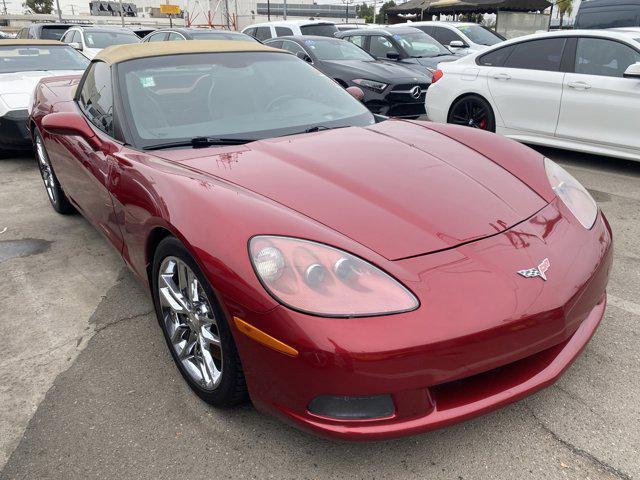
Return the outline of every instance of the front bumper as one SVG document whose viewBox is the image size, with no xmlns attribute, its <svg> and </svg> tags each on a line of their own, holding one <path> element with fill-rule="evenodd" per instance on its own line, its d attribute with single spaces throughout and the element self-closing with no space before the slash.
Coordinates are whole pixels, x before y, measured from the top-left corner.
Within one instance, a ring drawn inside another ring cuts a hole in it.
<svg viewBox="0 0 640 480">
<path fill-rule="evenodd" d="M 367 89 L 363 89 L 365 92 L 364 104 L 371 112 L 376 114 L 399 118 L 416 118 L 425 114 L 425 100 L 426 92 L 429 86 L 428 84 L 421 84 L 413 83 L 411 84 L 400 84 L 389 86 L 383 93 L 377 93 Z M 419 96 L 415 97 L 410 92 L 416 85 L 421 89 Z"/>
<path fill-rule="evenodd" d="M 28 120 L 29 116 L 27 110 L 14 110 L 8 112 L 0 118 L 0 150 L 28 150 L 32 148 L 32 143 L 28 128 Z"/>
<path fill-rule="evenodd" d="M 417 311 L 384 317 L 337 319 L 313 317 L 278 307 L 266 314 L 245 314 L 248 322 L 300 351 L 299 357 L 288 357 L 261 345 L 234 330 L 252 400 L 258 409 L 280 416 L 287 422 L 320 435 L 355 440 L 381 439 L 419 433 L 477 416 L 517 400 L 554 382 L 577 356 L 592 335 L 604 314 L 606 299 L 605 291 L 612 260 L 611 231 L 601 213 L 591 231 L 583 229 L 559 201 L 555 201 L 526 221 L 501 234 L 440 253 L 399 261 L 409 273 L 402 280 L 423 302 Z M 396 412 L 387 418 L 371 420 L 340 420 L 320 417 L 308 411 L 311 400 L 321 395 L 370 396 L 391 394 Z M 547 280 L 521 278 L 516 271 L 538 264 L 546 256 L 552 261 Z"/>
</svg>

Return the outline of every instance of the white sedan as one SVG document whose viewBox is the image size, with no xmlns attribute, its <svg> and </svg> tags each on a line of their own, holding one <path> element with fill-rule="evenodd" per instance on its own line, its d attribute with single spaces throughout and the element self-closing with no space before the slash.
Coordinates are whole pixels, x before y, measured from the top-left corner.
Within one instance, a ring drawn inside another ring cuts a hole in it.
<svg viewBox="0 0 640 480">
<path fill-rule="evenodd" d="M 0 40 L 0 150 L 31 150 L 32 143 L 28 130 L 27 122 L 32 102 L 32 97 L 36 86 L 42 78 L 60 76 L 81 74 L 89 63 L 87 59 L 72 48 L 57 41 L 47 40 L 15 39 L 11 40 Z"/>
<path fill-rule="evenodd" d="M 426 110 L 430 120 L 443 123 L 453 123 L 493 131 L 523 142 L 629 159 L 640 161 L 640 48 L 640 35 L 633 32 L 594 30 L 576 30 L 529 35 L 505 42 L 488 50 L 452 62 L 440 64 L 426 95 Z"/>
</svg>

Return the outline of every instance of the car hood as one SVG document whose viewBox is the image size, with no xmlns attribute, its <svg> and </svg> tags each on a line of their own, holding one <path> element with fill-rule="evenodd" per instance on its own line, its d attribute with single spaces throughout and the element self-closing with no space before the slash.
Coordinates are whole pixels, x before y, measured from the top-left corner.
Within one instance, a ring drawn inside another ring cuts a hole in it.
<svg viewBox="0 0 640 480">
<path fill-rule="evenodd" d="M 354 78 L 360 77 L 373 80 L 383 81 L 384 83 L 395 82 L 413 82 L 430 83 L 430 78 L 424 74 L 416 73 L 415 70 L 399 64 L 393 64 L 382 61 L 370 61 L 349 60 L 345 61 L 323 61 L 332 70 L 353 74 Z"/>
<path fill-rule="evenodd" d="M 240 147 L 159 151 L 154 154 L 229 181 L 273 200 L 347 236 L 390 260 L 395 260 L 446 249 L 504 231 L 542 209 L 547 203 L 528 186 L 506 170 L 465 145 L 415 123 L 391 120 L 365 128 L 353 127 L 258 141 Z"/>
<path fill-rule="evenodd" d="M 10 73 L 0 74 L 0 97 L 5 104 L 12 110 L 17 110 L 28 109 L 31 104 L 31 99 L 36 86 L 41 79 L 49 77 L 57 77 L 61 76 L 82 74 L 82 71 L 63 71 L 55 70 L 53 71 L 34 71 Z"/>
</svg>

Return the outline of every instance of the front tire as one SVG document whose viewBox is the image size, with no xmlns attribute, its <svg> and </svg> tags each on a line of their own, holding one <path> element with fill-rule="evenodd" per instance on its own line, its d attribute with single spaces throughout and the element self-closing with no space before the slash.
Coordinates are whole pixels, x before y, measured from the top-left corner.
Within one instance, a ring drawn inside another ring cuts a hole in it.
<svg viewBox="0 0 640 480">
<path fill-rule="evenodd" d="M 152 277 L 155 311 L 171 354 L 180 372 L 192 390 L 204 401 L 216 407 L 229 407 L 245 401 L 247 397 L 247 390 L 241 363 L 228 323 L 212 288 L 195 261 L 181 242 L 174 237 L 168 237 L 160 242 L 154 255 Z"/>
<path fill-rule="evenodd" d="M 495 116 L 492 108 L 488 101 L 481 97 L 476 95 L 467 95 L 455 101 L 450 109 L 447 121 L 449 123 L 495 132 Z"/>
<path fill-rule="evenodd" d="M 36 129 L 34 135 L 34 145 L 35 153 L 42 179 L 43 180 L 47 195 L 52 206 L 55 211 L 61 214 L 70 214 L 76 211 L 67 198 L 54 172 L 41 135 Z"/>
</svg>

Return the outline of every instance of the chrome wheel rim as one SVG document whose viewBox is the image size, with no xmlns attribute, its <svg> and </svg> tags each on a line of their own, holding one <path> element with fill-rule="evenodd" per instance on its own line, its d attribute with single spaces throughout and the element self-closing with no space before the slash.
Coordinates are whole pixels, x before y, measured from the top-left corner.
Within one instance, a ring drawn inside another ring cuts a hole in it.
<svg viewBox="0 0 640 480">
<path fill-rule="evenodd" d="M 36 135 L 35 139 L 36 147 L 36 154 L 41 175 L 49 198 L 52 203 L 56 203 L 56 185 L 49 159 L 40 136 Z"/>
<path fill-rule="evenodd" d="M 170 256 L 163 260 L 158 275 L 158 297 L 160 301 L 161 312 L 167 337 L 176 357 L 192 380 L 205 390 L 214 390 L 219 384 L 222 377 L 223 361 L 220 336 L 214 312 L 201 284 L 189 266 L 178 258 Z"/>
</svg>

